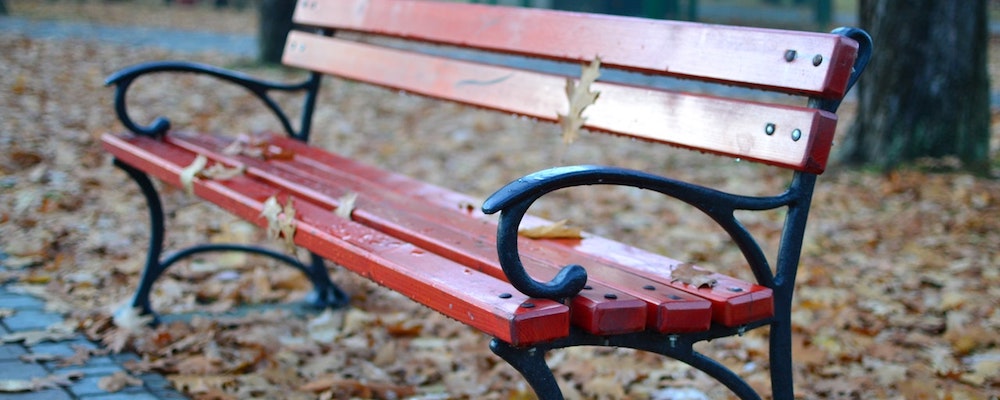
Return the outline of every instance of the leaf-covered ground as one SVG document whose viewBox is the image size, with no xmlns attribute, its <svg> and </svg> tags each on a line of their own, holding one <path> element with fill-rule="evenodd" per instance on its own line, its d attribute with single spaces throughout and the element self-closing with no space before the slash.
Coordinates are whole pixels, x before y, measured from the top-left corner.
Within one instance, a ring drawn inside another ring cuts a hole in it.
<svg viewBox="0 0 1000 400">
<path fill-rule="evenodd" d="M 153 306 L 166 315 L 242 310 L 239 314 L 181 319 L 152 330 L 141 327 L 141 318 L 126 315 L 115 328 L 110 317 L 135 288 L 147 238 L 145 205 L 133 183 L 112 166 L 96 140 L 101 133 L 122 131 L 111 111 L 112 90 L 101 86 L 105 75 L 138 61 L 179 58 L 238 68 L 258 76 L 287 81 L 302 78 L 302 73 L 258 67 L 220 55 L 180 55 L 161 50 L 122 47 L 81 40 L 47 41 L 0 33 L 0 173 L 0 280 L 47 299 L 50 308 L 71 313 L 79 329 L 113 347 L 135 351 L 144 357 L 132 369 L 158 371 L 195 398 L 463 398 L 522 399 L 531 397 L 521 378 L 486 349 L 489 338 L 331 265 L 331 274 L 352 296 L 352 307 L 344 311 L 303 313 L 285 304 L 305 296 L 309 285 L 292 269 L 244 255 L 207 256 L 173 268 L 158 282 Z M 834 167 L 820 179 L 804 251 L 794 314 L 796 387 L 801 398 L 970 399 L 998 398 L 1000 383 L 1000 180 L 947 172 L 927 173 L 917 167 L 888 174 Z M 482 197 L 519 175 L 560 163 L 602 163 L 649 169 L 743 193 L 778 191 L 786 181 L 767 168 L 585 133 L 573 145 L 563 145 L 558 127 L 329 79 L 315 120 L 316 144 Z M 749 279 L 723 233 L 692 211 L 642 191 L 579 189 L 543 203 L 537 212 L 554 220 L 569 219 L 575 226 Z M 727 392 L 708 378 L 673 361 L 625 350 L 583 348 L 557 352 L 550 359 L 570 398 L 618 399 L 727 398 Z M 149 117 L 165 112 L 178 127 L 238 133 L 280 129 L 275 120 L 244 92 L 193 76 L 165 76 L 143 80 L 129 101 Z M 14 14 L 125 24 L 140 20 L 168 26 L 252 33 L 255 22 L 251 13 L 211 11 L 207 8 L 165 10 L 148 2 L 141 5 L 8 1 Z M 254 227 L 184 195 L 183 190 L 164 187 L 171 247 L 208 241 L 269 242 Z M 755 386 L 767 388 L 766 334 L 757 330 L 745 336 L 703 344 L 700 349 L 734 367 Z M 780 228 L 780 213 L 748 216 L 747 225 L 774 243 Z M 995 127 L 991 153 L 997 158 L 999 136 Z M 842 114 L 850 121 L 851 103 Z"/>
</svg>

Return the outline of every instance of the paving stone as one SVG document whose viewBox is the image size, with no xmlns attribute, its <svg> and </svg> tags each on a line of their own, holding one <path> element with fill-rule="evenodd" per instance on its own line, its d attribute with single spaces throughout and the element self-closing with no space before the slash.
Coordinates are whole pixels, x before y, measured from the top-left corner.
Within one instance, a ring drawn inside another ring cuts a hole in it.
<svg viewBox="0 0 1000 400">
<path fill-rule="evenodd" d="M 39 311 L 43 310 L 45 304 L 43 300 L 27 295 L 14 294 L 6 291 L 0 294 L 0 304 L 2 304 L 4 308 L 10 308 L 18 311 L 27 310 L 34 310 Z"/>
<path fill-rule="evenodd" d="M 39 310 L 27 309 L 29 310 L 20 310 L 14 315 L 4 319 L 4 325 L 14 332 L 30 330 L 40 330 L 56 324 L 64 322 L 63 316 L 59 314 L 47 312 Z"/>
<path fill-rule="evenodd" d="M 108 392 L 98 386 L 100 380 L 106 376 L 85 376 L 68 387 L 68 390 L 73 394 L 80 397 L 92 395 L 99 395 L 120 394 L 127 395 L 143 393 L 149 393 L 144 387 L 138 386 L 132 386 L 123 388 L 121 391 L 113 393 Z"/>
<path fill-rule="evenodd" d="M 49 372 L 43 366 L 33 363 L 27 363 L 17 360 L 8 360 L 6 361 L 0 361 L 0 371 L 3 371 L 2 376 L 5 379 L 11 379 L 18 380 L 29 379 L 36 377 L 43 377 L 49 375 Z"/>
<path fill-rule="evenodd" d="M 16 344 L 5 344 L 0 346 L 0 361 L 9 360 L 16 360 L 22 355 L 28 353 L 23 346 Z"/>
<path fill-rule="evenodd" d="M 153 393 L 129 393 L 117 392 L 115 393 L 103 394 L 87 395 L 78 397 L 82 400 L 163 400 Z"/>
<path fill-rule="evenodd" d="M 74 341 L 54 342 L 44 342 L 31 346 L 31 352 L 38 354 L 48 354 L 66 357 L 74 355 L 76 352 L 76 347 L 81 346 L 92 349 L 97 347 L 95 345 L 89 342 L 81 340 L 72 340 Z"/>
<path fill-rule="evenodd" d="M 48 389 L 40 391 L 17 393 L 0 393 L 0 400 L 73 400 L 73 397 L 65 391 L 61 389 Z"/>
<path fill-rule="evenodd" d="M 74 372 L 79 372 L 84 374 L 84 376 L 106 376 L 111 375 L 117 372 L 126 371 L 120 366 L 111 362 L 94 365 L 90 363 L 83 365 L 60 367 L 53 367 L 52 369 L 53 373 L 62 374 Z"/>
</svg>

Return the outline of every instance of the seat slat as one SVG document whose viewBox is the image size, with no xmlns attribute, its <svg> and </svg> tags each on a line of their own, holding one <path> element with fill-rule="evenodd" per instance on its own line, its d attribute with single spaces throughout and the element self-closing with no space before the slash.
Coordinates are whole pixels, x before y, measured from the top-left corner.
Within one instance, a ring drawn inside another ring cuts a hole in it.
<svg viewBox="0 0 1000 400">
<path fill-rule="evenodd" d="M 584 110 L 585 126 L 592 129 L 721 154 L 814 173 L 821 173 L 825 167 L 837 121 L 835 114 L 815 109 L 718 98 L 597 82 L 591 88 L 601 93 L 596 103 Z M 569 105 L 565 91 L 566 79 L 558 76 L 418 54 L 294 31 L 289 37 L 289 48 L 283 56 L 286 64 L 392 88 L 554 122 L 559 121 L 559 115 L 568 113 Z"/>
<path fill-rule="evenodd" d="M 372 33 L 417 40 L 569 61 L 586 62 L 599 55 L 606 65 L 650 73 L 692 78 L 822 97 L 838 97 L 843 96 L 857 49 L 856 42 L 837 35 L 725 26 L 509 7 L 493 7 L 445 2 L 395 0 L 301 1 L 293 19 L 300 24 Z M 788 61 L 785 54 L 791 50 L 796 55 Z M 816 56 L 821 61 L 814 66 Z"/>
<path fill-rule="evenodd" d="M 290 197 L 296 209 L 297 227 L 295 238 L 296 243 L 318 254 L 455 319 L 516 345 L 525 345 L 565 337 L 568 333 L 570 316 L 568 306 L 545 299 L 530 299 L 516 291 L 510 284 L 448 260 L 357 223 L 336 216 L 328 209 L 245 176 L 224 181 L 196 179 L 194 185 L 195 193 L 244 219 L 263 227 L 267 222 L 260 216 L 264 202 L 268 197 L 277 195 L 282 205 Z M 142 137 L 125 139 L 105 134 L 102 139 L 103 147 L 117 158 L 175 186 L 180 186 L 179 176 L 181 171 L 194 160 L 196 154 L 165 142 Z M 523 307 L 524 303 L 532 303 L 532 307 Z M 503 293 L 512 294 L 505 299 Z"/>
</svg>

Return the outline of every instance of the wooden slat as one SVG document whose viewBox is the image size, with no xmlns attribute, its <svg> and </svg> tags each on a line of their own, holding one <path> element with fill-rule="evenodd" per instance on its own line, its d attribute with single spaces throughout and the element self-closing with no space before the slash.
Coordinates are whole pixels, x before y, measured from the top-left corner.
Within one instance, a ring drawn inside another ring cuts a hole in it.
<svg viewBox="0 0 1000 400">
<path fill-rule="evenodd" d="M 570 61 L 588 61 L 599 55 L 606 65 L 651 73 L 707 80 L 754 87 L 762 87 L 814 96 L 839 98 L 843 96 L 857 49 L 857 42 L 837 35 L 725 26 L 543 10 L 427 1 L 392 0 L 304 0 L 299 2 L 294 18 L 296 22 L 309 25 L 366 32 L 418 40 Z M 797 56 L 788 62 L 785 55 L 791 49 Z M 812 65 L 816 56 L 821 58 L 819 65 Z"/>
<path fill-rule="evenodd" d="M 351 270 L 414 299 L 448 316 L 515 345 L 527 345 L 566 336 L 569 328 L 569 310 L 565 305 L 547 300 L 530 299 L 520 294 L 507 283 L 458 264 L 354 222 L 336 216 L 330 210 L 245 176 L 223 181 L 195 179 L 194 188 L 196 194 L 245 219 L 260 226 L 267 226 L 260 214 L 268 197 L 277 195 L 282 205 L 290 197 L 296 209 L 297 225 L 295 242 Z M 182 169 L 193 161 L 195 154 L 165 142 L 142 137 L 124 138 L 104 134 L 102 141 L 104 148 L 117 158 L 175 186 L 180 186 L 179 175 Z M 503 293 L 512 294 L 504 299 Z"/>
<path fill-rule="evenodd" d="M 716 98 L 597 82 L 591 88 L 601 93 L 596 103 L 585 110 L 586 127 L 593 129 L 741 158 L 818 174 L 825 168 L 837 120 L 836 114 L 814 109 Z M 556 76 L 417 54 L 299 32 L 289 36 L 289 50 L 283 55 L 286 64 L 437 98 L 524 115 L 548 121 L 558 121 L 558 114 L 568 113 L 564 78 Z M 798 140 L 793 139 L 793 131 L 799 132 Z M 773 134 L 767 134 L 769 125 L 773 127 Z"/>
</svg>

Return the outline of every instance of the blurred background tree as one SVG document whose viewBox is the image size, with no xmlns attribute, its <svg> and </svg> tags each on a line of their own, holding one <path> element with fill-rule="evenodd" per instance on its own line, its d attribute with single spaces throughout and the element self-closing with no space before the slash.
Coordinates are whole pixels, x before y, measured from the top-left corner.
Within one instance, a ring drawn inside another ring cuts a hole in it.
<svg viewBox="0 0 1000 400">
<path fill-rule="evenodd" d="M 296 0 L 261 0 L 258 7 L 259 17 L 258 43 L 259 47 L 259 60 L 264 63 L 280 63 L 286 37 L 293 25 L 292 18 L 296 4 Z"/>
<path fill-rule="evenodd" d="M 940 1 L 936 0 L 861 0 L 859 10 L 860 26 L 872 35 L 875 45 L 874 56 L 858 86 L 858 116 L 841 151 L 841 159 L 852 164 L 873 165 L 883 169 L 891 169 L 905 163 L 926 158 L 960 160 L 964 169 L 985 174 L 989 168 L 990 100 L 987 64 L 988 31 L 987 0 Z"/>
</svg>

